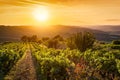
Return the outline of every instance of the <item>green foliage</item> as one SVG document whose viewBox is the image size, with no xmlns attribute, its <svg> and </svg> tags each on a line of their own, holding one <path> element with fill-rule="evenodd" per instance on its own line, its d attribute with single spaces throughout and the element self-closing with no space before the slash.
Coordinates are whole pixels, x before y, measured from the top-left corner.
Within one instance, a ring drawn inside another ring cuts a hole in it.
<svg viewBox="0 0 120 80">
<path fill-rule="evenodd" d="M 100 49 L 98 50 L 88 50 L 84 52 L 80 52 L 80 51 L 75 49 L 73 50 L 68 49 L 62 50 L 49 49 L 47 48 L 39 47 L 38 44 L 33 44 L 34 47 L 32 51 L 33 51 L 33 55 L 34 55 L 39 65 L 38 70 L 37 69 L 40 78 L 44 80 L 47 80 L 49 78 L 51 80 L 84 80 L 88 79 L 93 80 L 118 80 L 120 79 L 119 75 L 120 77 L 120 53 L 119 49 L 117 50 L 109 50 L 111 46 L 110 46 L 107 44 L 100 44 L 102 45 Z"/>
<path fill-rule="evenodd" d="M 119 68 L 119 64 L 117 63 L 116 62 L 118 58 L 117 56 L 119 55 L 120 56 L 119 50 L 118 52 L 116 51 L 111 51 L 99 50 L 95 51 L 89 50 L 88 52 L 87 50 L 84 54 L 84 58 L 87 63 L 87 68 L 88 66 L 87 70 L 88 69 L 87 71 L 91 70 L 90 73 L 92 73 L 92 77 L 94 74 L 94 76 L 98 76 L 98 75 L 102 77 L 96 77 L 101 80 L 102 79 L 108 80 L 115 79 L 115 77 L 119 77 L 120 76 L 118 68 Z"/>
<path fill-rule="evenodd" d="M 43 37 L 42 40 L 43 42 L 44 40 L 44 42 L 49 40 L 51 38 L 47 37 Z"/>
<path fill-rule="evenodd" d="M 84 32 L 80 32 L 75 34 L 71 37 L 67 39 L 69 40 L 67 42 L 68 48 L 69 46 L 71 50 L 72 49 L 76 48 L 82 52 L 86 51 L 86 49 L 88 49 L 92 47 L 95 40 L 95 38 L 93 34 L 88 32 L 86 32 L 82 33 Z"/>
<path fill-rule="evenodd" d="M 111 48 L 114 49 L 120 49 L 120 45 L 112 45 Z"/>
<path fill-rule="evenodd" d="M 21 41 L 26 42 L 28 42 L 28 37 L 25 35 L 21 37 Z"/>
<path fill-rule="evenodd" d="M 56 40 L 63 41 L 64 40 L 62 36 L 58 35 L 57 35 L 52 38 L 54 39 L 58 39 Z"/>
<path fill-rule="evenodd" d="M 20 43 L 10 43 L 8 44 L 0 45 L 0 75 L 6 75 L 13 66 L 22 56 L 25 50 L 25 48 L 24 44 Z"/>
<path fill-rule="evenodd" d="M 37 35 L 33 35 L 32 37 L 31 35 L 30 42 L 37 42 L 38 38 L 37 39 Z"/>
<path fill-rule="evenodd" d="M 120 45 L 120 40 L 114 40 L 113 39 L 112 44 L 116 45 Z"/>
<path fill-rule="evenodd" d="M 98 47 L 94 49 L 90 49 L 85 51 L 86 52 L 81 52 L 81 51 L 77 49 L 80 46 L 75 45 L 71 47 L 76 48 L 76 49 L 71 50 L 69 49 L 55 49 L 58 43 L 54 42 L 54 40 L 58 40 L 56 41 L 60 42 L 57 36 L 54 39 L 52 38 L 49 44 L 50 47 L 54 47 L 52 48 L 48 48 L 43 45 L 40 44 L 35 42 L 29 43 L 27 45 L 30 46 L 31 52 L 32 50 L 32 55 L 35 59 L 37 63 L 36 69 L 38 76 L 41 80 L 120 80 L 120 49 L 111 49 L 111 46 L 113 46 L 113 44 L 104 44 L 96 43 L 96 45 L 100 47 Z M 24 43 L 8 43 L 6 44 L 1 44 L 0 47 L 0 76 L 1 74 L 5 75 L 22 56 L 25 50 L 26 50 L 26 44 Z M 84 36 L 83 35 L 83 33 L 80 33 L 68 38 L 72 40 L 69 40 L 71 45 L 72 41 L 74 45 L 75 44 L 74 40 L 76 43 L 80 44 L 79 42 L 83 42 L 81 40 L 85 39 L 85 41 L 83 41 L 84 44 L 87 43 L 89 44 L 87 40 L 90 40 L 92 41 L 91 38 L 89 39 L 92 35 L 89 35 L 89 37 L 88 36 L 88 33 L 84 34 L 85 35 L 87 35 L 86 37 Z M 92 37 L 93 41 L 95 40 Z M 92 47 L 88 47 L 86 48 L 90 48 Z M 87 46 L 86 44 L 85 46 Z M 119 46 L 118 44 L 117 46 Z M 82 35 L 82 38 L 81 36 Z M 49 40 L 48 41 L 49 43 Z"/>
<path fill-rule="evenodd" d="M 56 39 L 54 39 L 56 40 L 52 39 L 50 40 L 49 40 L 47 45 L 49 49 L 50 48 L 57 48 L 59 43 L 60 42 Z"/>
<path fill-rule="evenodd" d="M 33 35 L 30 37 L 25 35 L 21 37 L 21 41 L 26 42 L 37 42 L 38 40 L 37 35 Z"/>
<path fill-rule="evenodd" d="M 63 36 L 62 38 L 60 35 L 57 35 L 52 38 L 48 40 L 47 39 L 46 46 L 49 48 L 55 48 L 55 49 L 59 48 L 62 44 L 60 43 L 64 42 Z"/>
<path fill-rule="evenodd" d="M 118 59 L 116 59 L 116 63 L 117 65 L 116 64 L 119 74 L 120 72 L 120 60 Z"/>
<path fill-rule="evenodd" d="M 40 44 L 42 43 L 42 40 L 40 40 L 36 41 Z"/>
<path fill-rule="evenodd" d="M 77 48 L 74 42 L 74 38 L 72 37 L 71 37 L 67 39 L 67 45 L 70 49 L 74 49 Z"/>
<path fill-rule="evenodd" d="M 62 50 L 56 50 L 52 48 L 46 48 L 40 47 L 37 45 L 33 44 L 33 46 L 36 48 L 33 48 L 32 52 L 36 59 L 39 65 L 37 69 L 40 79 L 45 80 L 65 80 L 69 75 L 67 69 L 72 68 L 76 67 L 75 66 L 75 63 L 78 63 L 81 56 L 79 51 L 77 50 L 68 50 L 70 49 Z"/>
</svg>

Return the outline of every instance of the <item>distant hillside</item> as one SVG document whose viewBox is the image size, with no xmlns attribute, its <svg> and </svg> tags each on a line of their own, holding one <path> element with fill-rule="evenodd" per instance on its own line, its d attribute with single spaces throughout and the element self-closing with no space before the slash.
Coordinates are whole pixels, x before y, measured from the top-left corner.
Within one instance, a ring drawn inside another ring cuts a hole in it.
<svg viewBox="0 0 120 80">
<path fill-rule="evenodd" d="M 104 25 L 100 26 L 92 26 L 89 28 L 99 30 L 107 32 L 112 35 L 116 35 L 120 36 L 120 25 Z"/>
<path fill-rule="evenodd" d="M 108 32 L 113 31 L 120 31 L 120 25 L 100 25 L 96 26 L 91 26 L 88 28 L 99 30 Z"/>
<path fill-rule="evenodd" d="M 52 37 L 58 34 L 62 35 L 64 37 L 68 37 L 72 34 L 77 32 L 86 31 L 91 32 L 95 34 L 96 39 L 104 41 L 110 41 L 116 39 L 120 39 L 120 36 L 118 35 L 113 35 L 112 33 L 112 35 L 108 32 L 106 32 L 98 30 L 86 28 L 73 26 L 67 26 L 59 25 L 57 26 L 53 26 L 42 28 L 44 27 L 39 27 L 23 26 L 0 26 L 0 41 L 19 41 L 21 36 L 26 35 L 30 36 L 33 35 L 37 35 L 39 38 L 47 36 L 50 37 Z"/>
</svg>

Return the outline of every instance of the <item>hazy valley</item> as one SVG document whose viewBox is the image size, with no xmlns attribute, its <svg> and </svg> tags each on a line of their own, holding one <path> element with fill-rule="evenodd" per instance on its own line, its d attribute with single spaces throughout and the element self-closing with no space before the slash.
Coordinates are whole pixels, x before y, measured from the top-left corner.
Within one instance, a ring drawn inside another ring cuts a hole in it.
<svg viewBox="0 0 120 80">
<path fill-rule="evenodd" d="M 26 35 L 30 36 L 32 35 L 36 35 L 40 38 L 45 36 L 48 37 L 52 37 L 58 34 L 59 35 L 63 36 L 64 37 L 69 37 L 71 34 L 79 32 L 90 32 L 94 33 L 97 40 L 105 41 L 109 41 L 116 40 L 120 38 L 120 26 L 105 26 L 89 27 L 89 28 L 77 26 L 68 26 L 60 25 L 54 26 L 44 27 L 40 27 L 24 26 L 2 26 L 1 24 L 0 29 L 0 41 L 19 41 L 21 36 Z"/>
</svg>

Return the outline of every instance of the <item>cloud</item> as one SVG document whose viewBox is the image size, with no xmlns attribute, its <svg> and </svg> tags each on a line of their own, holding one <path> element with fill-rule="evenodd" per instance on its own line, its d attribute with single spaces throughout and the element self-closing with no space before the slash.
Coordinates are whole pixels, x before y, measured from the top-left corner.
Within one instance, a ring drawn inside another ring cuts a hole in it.
<svg viewBox="0 0 120 80">
<path fill-rule="evenodd" d="M 104 21 L 112 22 L 116 22 L 120 21 L 120 19 L 107 19 Z"/>
<path fill-rule="evenodd" d="M 105 4 L 106 5 L 110 4 L 115 5 L 119 4 L 118 5 L 120 4 L 120 0 L 0 0 L 0 5 L 6 5 L 19 6 L 24 6 L 34 4 L 42 4 L 43 6 L 44 3 L 53 4 L 69 5 L 75 5 L 79 4 L 78 5 L 83 4 L 87 4 L 94 5 L 92 4 L 97 5 L 99 4 L 104 5 Z"/>
<path fill-rule="evenodd" d="M 25 6 L 25 5 L 30 5 L 30 4 L 45 4 L 45 3 L 49 3 L 49 4 L 68 4 L 68 3 L 72 3 L 77 1 L 78 2 L 79 0 L 74 0 L 74 1 L 73 0 L 0 0 L 0 4 L 2 6 L 2 5 L 12 5 L 12 6 Z M 80 0 L 80 1 L 82 1 Z"/>
</svg>

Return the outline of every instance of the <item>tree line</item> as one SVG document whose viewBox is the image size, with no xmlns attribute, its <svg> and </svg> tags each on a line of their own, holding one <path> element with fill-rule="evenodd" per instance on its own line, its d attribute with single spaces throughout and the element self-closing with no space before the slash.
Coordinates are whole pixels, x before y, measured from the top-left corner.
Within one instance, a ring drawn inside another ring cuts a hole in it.
<svg viewBox="0 0 120 80">
<path fill-rule="evenodd" d="M 27 36 L 25 35 L 21 37 L 21 41 L 26 42 L 35 42 L 46 45 L 48 48 L 55 48 L 56 49 L 61 47 L 64 48 L 62 47 L 67 47 L 71 49 L 77 49 L 81 51 L 82 52 L 86 51 L 86 49 L 92 48 L 93 44 L 94 44 L 95 40 L 94 34 L 89 32 L 81 32 L 74 34 L 67 38 L 63 38 L 61 35 L 57 35 L 51 38 L 47 37 L 44 37 L 40 39 L 36 36 L 38 35 Z"/>
</svg>

